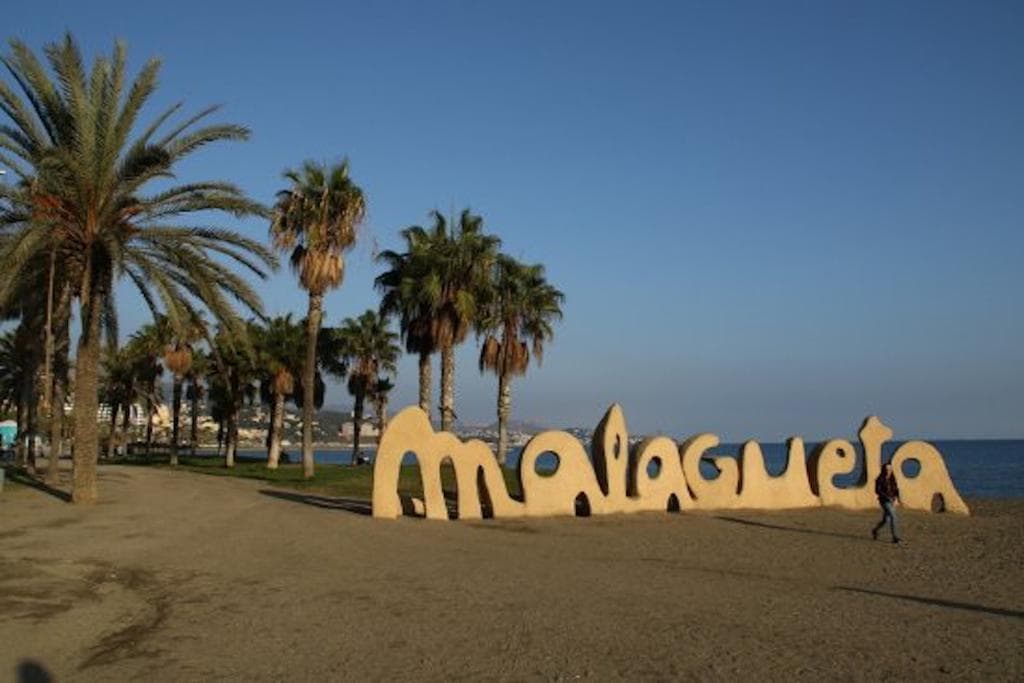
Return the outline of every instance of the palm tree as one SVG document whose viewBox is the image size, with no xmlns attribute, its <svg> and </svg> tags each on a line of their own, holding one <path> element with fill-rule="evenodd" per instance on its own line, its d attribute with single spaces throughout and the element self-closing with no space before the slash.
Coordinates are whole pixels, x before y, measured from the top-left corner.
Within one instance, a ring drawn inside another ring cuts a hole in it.
<svg viewBox="0 0 1024 683">
<path fill-rule="evenodd" d="M 466 209 L 460 215 L 457 235 L 454 231 L 449 234 L 442 215 L 435 211 L 434 233 L 439 238 L 431 249 L 431 259 L 437 283 L 436 290 L 438 294 L 433 323 L 436 339 L 441 352 L 441 429 L 449 432 L 454 420 L 454 347 L 464 341 L 478 315 L 478 296 L 485 288 L 500 242 L 499 238 L 483 233 L 483 220 Z"/>
<path fill-rule="evenodd" d="M 51 456 L 60 453 L 62 410 L 54 410 L 54 393 L 60 390 L 57 370 L 66 366 L 66 344 L 58 344 L 58 338 L 66 330 L 70 311 L 70 285 L 67 275 L 58 267 L 57 256 L 58 239 L 52 239 L 48 254 L 38 253 L 32 257 L 32 263 L 26 272 L 36 274 L 19 281 L 19 292 L 8 299 L 18 310 L 15 315 L 36 328 L 41 327 L 44 341 L 40 370 L 37 374 L 39 386 L 33 404 L 33 412 L 40 414 L 49 427 Z M 53 237 L 59 236 L 59 201 L 47 192 L 45 185 L 37 177 L 22 177 L 14 185 L 0 184 L 0 230 L 15 232 L 33 224 L 45 225 Z M 47 483 L 56 483 L 57 469 L 53 467 L 47 469 Z M 50 457 L 50 463 L 56 463 L 55 457 Z"/>
<path fill-rule="evenodd" d="M 393 374 L 400 351 L 397 343 L 398 335 L 388 329 L 387 320 L 371 309 L 356 318 L 346 318 L 338 331 L 338 340 L 349 365 L 347 388 L 354 399 L 353 422 L 354 433 L 352 463 L 356 464 L 360 449 L 360 439 L 365 400 L 368 394 L 372 396 L 381 374 Z"/>
<path fill-rule="evenodd" d="M 14 330 L 8 332 L 3 338 L 0 353 L 0 401 L 14 408 L 17 422 L 16 463 L 17 467 L 27 467 L 30 472 L 34 472 L 35 398 L 35 385 L 38 371 L 37 342 L 38 322 L 22 312 L 22 319 Z"/>
<path fill-rule="evenodd" d="M 460 214 L 457 230 L 436 210 L 430 213 L 434 224 L 428 229 L 414 225 L 402 231 L 408 250 L 403 254 L 386 252 L 380 256 L 391 269 L 377 278 L 377 286 L 384 292 L 383 311 L 398 313 L 407 349 L 420 354 L 421 392 L 421 408 L 424 403 L 424 375 L 429 380 L 429 354 L 434 348 L 441 351 L 441 429 L 447 431 L 451 429 L 454 419 L 454 347 L 464 341 L 477 315 L 477 294 L 484 288 L 501 239 L 483 233 L 483 219 L 466 209 Z"/>
<path fill-rule="evenodd" d="M 164 352 L 171 340 L 171 329 L 165 317 L 158 315 L 153 322 L 143 326 L 132 335 L 128 345 L 131 349 L 135 364 L 135 374 L 140 387 L 140 393 L 146 407 L 145 453 L 148 458 L 152 447 L 153 417 L 156 409 L 163 401 L 163 393 L 159 385 L 159 380 L 165 370 L 161 364 Z"/>
<path fill-rule="evenodd" d="M 403 253 L 387 250 L 378 255 L 377 260 L 386 264 L 387 270 L 375 279 L 375 286 L 382 294 L 380 312 L 382 316 L 398 316 L 399 330 L 407 352 L 418 355 L 419 406 L 429 417 L 432 413 L 431 398 L 431 356 L 438 350 L 433 327 L 436 298 L 436 279 L 431 279 L 432 270 L 429 251 L 431 234 L 418 225 L 402 229 L 401 234 L 407 250 Z"/>
<path fill-rule="evenodd" d="M 377 416 L 378 438 L 382 435 L 387 425 L 387 411 L 390 393 L 394 388 L 394 383 L 387 376 L 380 376 L 371 388 L 370 396 L 373 403 L 376 416 Z"/>
<path fill-rule="evenodd" d="M 209 363 L 209 356 L 201 349 L 193 349 L 191 366 L 186 375 L 187 382 L 186 397 L 190 402 L 190 416 L 191 420 L 190 437 L 190 453 L 194 458 L 198 445 L 198 424 L 199 402 L 204 397 L 204 378 L 208 371 Z"/>
<path fill-rule="evenodd" d="M 180 327 L 171 331 L 171 339 L 164 351 L 164 366 L 172 372 L 172 428 L 170 465 L 178 466 L 179 433 L 181 406 L 183 396 L 184 380 L 191 370 L 194 357 L 194 343 L 207 336 L 206 325 L 200 312 L 196 311 L 185 320 L 179 322 Z"/>
<path fill-rule="evenodd" d="M 304 326 L 293 322 L 290 314 L 271 319 L 263 327 L 252 325 L 259 367 L 264 376 L 261 382 L 261 394 L 265 393 L 272 406 L 272 416 L 269 431 L 267 469 L 277 469 L 281 452 L 281 444 L 284 426 L 284 408 L 286 400 L 292 396 L 296 387 L 296 378 L 301 372 L 306 344 Z"/>
<path fill-rule="evenodd" d="M 21 457 L 24 433 L 27 428 L 27 406 L 25 400 L 25 387 L 30 384 L 34 369 L 25 346 L 27 339 L 20 326 L 16 329 L 9 330 L 0 337 L 0 409 L 6 411 L 13 408 L 15 412 L 18 432 L 19 465 L 23 464 Z"/>
<path fill-rule="evenodd" d="M 96 501 L 97 422 L 97 380 L 103 327 L 109 338 L 116 338 L 116 313 L 112 296 L 116 279 L 127 275 L 155 314 L 159 307 L 175 322 L 188 318 L 200 301 L 222 324 L 237 327 L 241 324 L 228 301 L 232 298 L 259 315 L 261 301 L 249 283 L 212 255 L 225 256 L 261 278 L 277 261 L 261 244 L 228 230 L 194 225 L 193 216 L 201 220 L 215 211 L 240 217 L 265 212 L 236 186 L 215 180 L 167 186 L 179 162 L 211 142 L 247 139 L 246 128 L 225 124 L 200 126 L 216 109 L 208 108 L 160 133 L 181 106 L 168 107 L 146 127 L 137 126 L 140 112 L 155 90 L 160 61 L 150 59 L 126 88 L 126 49 L 117 43 L 110 56 L 97 59 L 87 74 L 79 47 L 69 34 L 59 43 L 48 45 L 45 52 L 53 77 L 25 44 L 12 40 L 11 54 L 3 59 L 23 97 L 4 84 L 0 89 L 0 108 L 12 125 L 0 128 L 0 161 L 22 179 L 37 177 L 55 201 L 51 214 L 60 221 L 32 221 L 18 225 L 0 250 L 0 307 L 32 272 L 29 267 L 41 257 L 54 252 L 79 304 L 80 333 L 76 356 L 74 406 L 74 461 L 73 502 Z"/>
<path fill-rule="evenodd" d="M 291 185 L 278 193 L 270 229 L 273 242 L 280 251 L 291 251 L 290 261 L 309 297 L 306 348 L 302 377 L 303 391 L 303 434 L 302 441 L 304 478 L 311 478 L 314 473 L 312 437 L 317 340 L 322 320 L 322 304 L 324 293 L 341 285 L 344 272 L 344 253 L 355 245 L 357 229 L 365 215 L 366 209 L 363 191 L 350 179 L 348 160 L 332 167 L 307 160 L 299 170 L 285 170 L 284 177 Z"/>
<path fill-rule="evenodd" d="M 225 467 L 234 467 L 238 441 L 238 423 L 240 411 L 245 404 L 253 401 L 258 393 L 256 386 L 260 373 L 253 347 L 247 333 L 236 334 L 227 328 L 222 328 L 213 340 L 211 346 L 210 388 L 211 412 L 222 421 L 226 438 Z"/>
<path fill-rule="evenodd" d="M 478 330 L 484 337 L 479 362 L 480 371 L 491 370 L 498 376 L 497 414 L 499 429 L 497 456 L 500 463 L 504 464 L 508 445 L 507 426 L 511 411 L 511 383 L 513 377 L 525 374 L 529 363 L 531 349 L 538 364 L 542 361 L 544 343 L 553 337 L 552 321 L 561 319 L 564 294 L 546 282 L 543 266 L 522 264 L 507 255 L 500 255 L 496 261 L 489 288 L 483 297 L 484 303 L 478 323 Z"/>
<path fill-rule="evenodd" d="M 71 296 L 69 287 L 63 286 L 61 290 L 61 295 L 51 316 L 52 337 L 45 349 L 45 353 L 50 360 L 49 377 L 50 390 L 49 395 L 44 395 L 44 402 L 48 407 L 47 414 L 49 425 L 49 455 L 45 481 L 48 485 L 55 486 L 59 483 L 59 460 L 63 453 L 64 431 L 64 412 L 65 396 L 69 387 L 70 311 Z"/>
<path fill-rule="evenodd" d="M 118 411 L 123 407 L 127 425 L 133 401 L 136 397 L 136 379 L 137 361 L 133 356 L 133 349 L 129 346 L 119 348 L 107 348 L 103 358 L 103 373 L 100 390 L 103 401 L 109 405 L 111 410 L 108 445 L 108 457 L 115 456 L 121 440 L 117 432 Z M 127 437 L 126 429 L 121 436 Z"/>
</svg>

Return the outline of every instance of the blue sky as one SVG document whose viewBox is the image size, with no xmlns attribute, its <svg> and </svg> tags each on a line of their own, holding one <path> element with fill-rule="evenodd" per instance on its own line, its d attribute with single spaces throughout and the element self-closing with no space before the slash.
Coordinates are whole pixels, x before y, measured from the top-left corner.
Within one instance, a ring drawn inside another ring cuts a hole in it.
<svg viewBox="0 0 1024 683">
<path fill-rule="evenodd" d="M 231 178 L 260 200 L 271 202 L 283 169 L 304 160 L 350 158 L 353 176 L 366 190 L 371 212 L 358 247 L 350 254 L 345 285 L 326 299 L 328 325 L 376 305 L 374 250 L 396 247 L 399 228 L 426 220 L 427 210 L 473 208 L 515 257 L 546 264 L 550 280 L 566 293 L 565 317 L 542 364 L 514 386 L 514 417 L 556 425 L 595 425 L 608 403 L 619 401 L 633 431 L 685 434 L 713 430 L 726 439 L 851 434 L 865 415 L 877 412 L 903 437 L 1024 437 L 1024 87 L 1024 5 L 1017 2 L 779 2 L 659 3 L 539 2 L 223 3 L 55 2 L 4 8 L 4 32 L 39 48 L 69 28 L 91 56 L 123 37 L 135 68 L 151 55 L 163 58 L 162 87 L 151 108 L 183 98 L 192 109 L 222 102 L 222 118 L 252 127 L 252 141 L 205 150 L 181 169 L 183 178 Z M 476 370 L 477 346 L 472 338 L 457 354 L 457 412 L 464 421 L 493 420 L 495 381 Z M 284 269 L 263 288 L 268 312 L 304 314 L 307 299 Z M 123 331 L 129 332 L 148 316 L 126 288 L 120 298 Z M 415 364 L 401 364 L 395 405 L 415 401 Z M 262 239 L 267 226 L 250 221 L 239 228 Z M 343 389 L 333 388 L 328 404 L 348 405 Z"/>
</svg>

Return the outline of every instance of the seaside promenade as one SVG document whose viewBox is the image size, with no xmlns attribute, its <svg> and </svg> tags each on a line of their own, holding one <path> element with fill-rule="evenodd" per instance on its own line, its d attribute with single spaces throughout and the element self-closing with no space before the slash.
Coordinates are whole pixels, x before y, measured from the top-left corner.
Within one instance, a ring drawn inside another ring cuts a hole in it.
<svg viewBox="0 0 1024 683">
<path fill-rule="evenodd" d="M 971 501 L 972 517 L 902 512 L 905 546 L 869 540 L 876 515 L 826 509 L 780 513 L 725 512 L 445 523 L 405 518 L 394 522 L 370 519 L 367 503 L 271 489 L 265 483 L 160 469 L 105 465 L 99 469 L 103 499 L 95 508 L 75 506 L 28 487 L 9 487 L 0 497 L 0 680 L 28 680 L 511 680 L 942 679 L 1022 680 L 1024 670 L 1024 502 Z"/>
</svg>

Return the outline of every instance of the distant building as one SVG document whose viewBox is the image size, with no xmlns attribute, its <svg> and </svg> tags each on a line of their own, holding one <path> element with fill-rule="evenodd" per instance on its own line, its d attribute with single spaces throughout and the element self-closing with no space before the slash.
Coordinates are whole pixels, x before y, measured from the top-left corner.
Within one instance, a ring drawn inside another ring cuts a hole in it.
<svg viewBox="0 0 1024 683">
<path fill-rule="evenodd" d="M 361 438 L 377 438 L 379 434 L 376 423 L 365 419 L 362 424 L 361 433 Z M 350 420 L 344 421 L 338 431 L 338 435 L 343 439 L 354 439 L 354 423 Z"/>
<path fill-rule="evenodd" d="M 137 403 L 132 403 L 129 408 L 129 419 L 130 425 L 136 427 L 145 425 L 147 421 L 147 417 L 145 409 Z M 100 422 L 110 422 L 112 407 L 108 404 L 104 403 L 100 403 L 97 410 L 97 420 Z M 123 407 L 119 407 L 118 423 L 120 424 L 123 419 Z M 65 406 L 65 413 L 69 414 L 72 412 L 68 406 Z M 167 408 L 164 408 L 165 413 Z"/>
</svg>

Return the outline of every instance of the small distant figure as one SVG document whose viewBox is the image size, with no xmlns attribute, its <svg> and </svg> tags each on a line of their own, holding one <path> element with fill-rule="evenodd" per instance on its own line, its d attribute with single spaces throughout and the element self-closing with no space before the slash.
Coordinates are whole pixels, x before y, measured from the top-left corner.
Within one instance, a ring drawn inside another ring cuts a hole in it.
<svg viewBox="0 0 1024 683">
<path fill-rule="evenodd" d="M 888 521 L 893 543 L 898 543 L 902 542 L 898 534 L 894 505 L 900 501 L 900 493 L 891 462 L 883 464 L 883 470 L 875 480 L 875 491 L 883 513 L 882 519 L 872 530 L 872 539 L 877 540 L 879 532 Z"/>
</svg>

